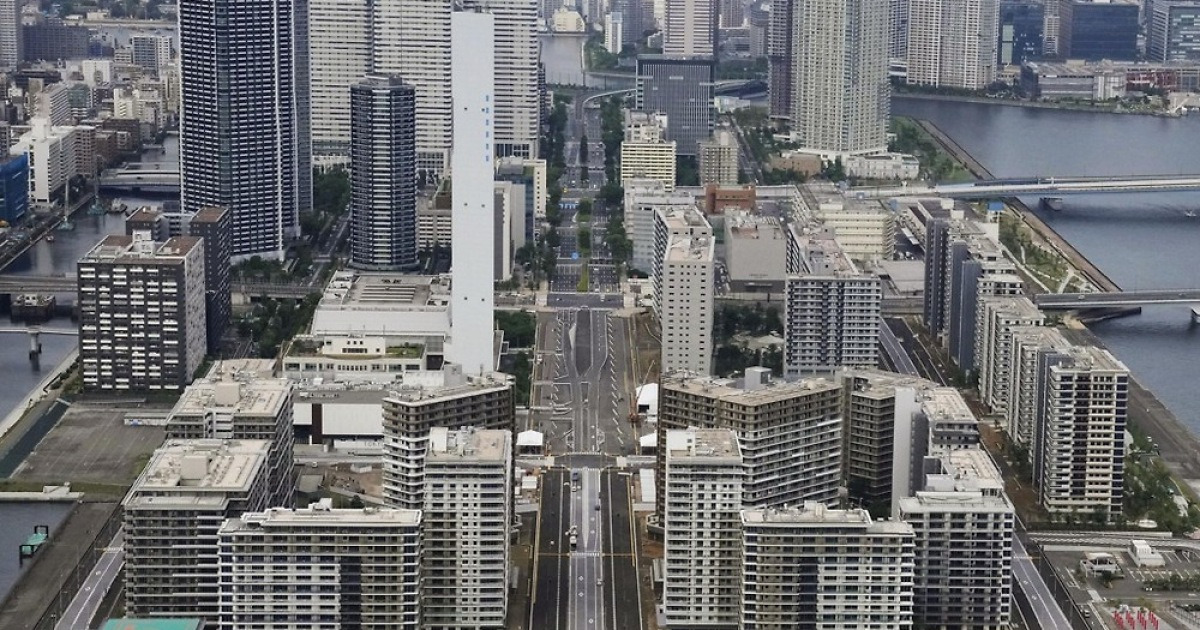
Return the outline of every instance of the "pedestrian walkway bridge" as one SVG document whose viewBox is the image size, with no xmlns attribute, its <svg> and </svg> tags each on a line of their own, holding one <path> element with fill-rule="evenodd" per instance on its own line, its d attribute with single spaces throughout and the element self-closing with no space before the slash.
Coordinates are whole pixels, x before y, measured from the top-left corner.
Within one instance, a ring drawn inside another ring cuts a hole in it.
<svg viewBox="0 0 1200 630">
<path fill-rule="evenodd" d="M 851 193 L 877 198 L 930 195 L 960 199 L 993 199 L 1023 196 L 1035 196 L 1054 197 L 1073 194 L 1158 192 L 1200 191 L 1200 175 L 1162 175 L 1156 176 L 1079 177 L 1059 177 L 983 180 L 965 183 L 928 186 L 874 187 L 852 188 Z"/>
</svg>

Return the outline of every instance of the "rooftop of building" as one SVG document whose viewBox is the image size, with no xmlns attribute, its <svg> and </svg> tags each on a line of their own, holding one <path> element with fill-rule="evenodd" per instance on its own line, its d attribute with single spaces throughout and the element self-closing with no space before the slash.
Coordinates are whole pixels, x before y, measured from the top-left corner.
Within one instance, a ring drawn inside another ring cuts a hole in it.
<svg viewBox="0 0 1200 630">
<path fill-rule="evenodd" d="M 435 427 L 430 432 L 427 453 L 427 462 L 467 460 L 489 462 L 501 462 L 506 460 L 511 450 L 512 434 L 503 430 L 480 430 L 469 428 L 453 430 L 443 427 Z"/>
<path fill-rule="evenodd" d="M 725 229 L 730 239 L 741 240 L 781 240 L 785 238 L 785 233 L 778 217 L 742 212 L 734 212 L 725 216 Z"/>
<path fill-rule="evenodd" d="M 908 387 L 920 390 L 927 390 L 936 388 L 937 384 L 921 377 L 871 368 L 856 368 L 845 370 L 839 374 L 844 378 L 850 378 L 859 380 L 859 386 L 855 388 L 854 393 L 859 396 L 876 397 L 883 397 L 894 396 L 897 388 Z"/>
<path fill-rule="evenodd" d="M 754 379 L 723 379 L 684 372 L 675 372 L 662 375 L 661 392 L 676 391 L 700 395 L 732 403 L 750 406 L 768 404 L 819 392 L 824 392 L 840 389 L 840 385 L 824 378 L 808 378 L 791 382 L 773 379 L 768 380 L 760 385 L 754 385 Z M 748 388 L 745 383 L 752 383 Z"/>
<path fill-rule="evenodd" d="M 733 431 L 725 429 L 688 429 L 667 431 L 666 442 L 666 452 L 673 458 L 735 459 L 740 462 L 741 455 L 736 435 Z"/>
<path fill-rule="evenodd" d="M 240 416 L 259 416 L 278 417 L 291 405 L 289 397 L 293 386 L 287 379 L 265 377 L 253 370 L 240 370 L 234 365 L 227 366 L 218 361 L 205 377 L 196 380 L 184 390 L 171 412 L 171 417 L 204 415 L 206 411 L 219 408 Z"/>
<path fill-rule="evenodd" d="M 715 257 L 715 240 L 710 236 L 697 236 L 675 235 L 669 239 L 665 256 L 665 260 L 669 262 L 712 262 Z"/>
<path fill-rule="evenodd" d="M 193 223 L 199 222 L 206 223 L 219 221 L 225 215 L 229 213 L 228 208 L 221 206 L 206 206 L 197 211 L 191 218 Z"/>
<path fill-rule="evenodd" d="M 194 440 L 168 440 L 154 452 L 144 471 L 131 490 L 127 502 L 140 493 L 164 490 L 189 490 L 197 492 L 239 492 L 248 490 L 264 465 L 271 445 L 267 440 L 198 439 Z M 154 498 L 147 497 L 146 502 Z"/>
<path fill-rule="evenodd" d="M 736 147 L 736 141 L 734 136 L 730 131 L 723 129 L 718 129 L 709 139 L 702 141 L 702 145 L 707 146 Z"/>
<path fill-rule="evenodd" d="M 790 506 L 742 511 L 742 523 L 747 526 L 757 525 L 796 526 L 857 526 L 869 529 L 875 533 L 912 534 L 911 526 L 901 521 L 873 521 L 868 511 L 864 509 L 832 509 L 820 503 L 807 502 L 800 506 Z"/>
<path fill-rule="evenodd" d="M 1063 353 L 1070 358 L 1070 365 L 1059 365 L 1052 368 L 1060 371 L 1069 370 L 1090 371 L 1129 372 L 1129 368 L 1107 350 L 1099 347 L 1088 345 L 1074 345 L 1066 348 Z"/>
<path fill-rule="evenodd" d="M 987 307 L 992 309 L 996 312 L 1001 312 L 1024 318 L 1036 318 L 1044 315 L 1041 310 L 1026 296 L 1013 296 L 1011 297 L 991 297 L 983 298 L 983 302 Z"/>
<path fill-rule="evenodd" d="M 178 264 L 195 248 L 200 247 L 201 239 L 196 237 L 172 237 L 163 242 L 155 242 L 145 233 L 136 233 L 130 236 L 115 234 L 106 236 L 81 258 L 80 262 L 132 263 L 149 264 Z"/>
<path fill-rule="evenodd" d="M 169 618 L 147 619 L 124 618 L 109 619 L 103 626 L 101 630 L 202 630 L 204 626 L 204 620 L 199 618 Z"/>
<path fill-rule="evenodd" d="M 891 214 L 881 200 L 846 194 L 833 184 L 828 182 L 812 182 L 802 185 L 802 189 L 811 202 L 816 202 L 812 210 L 826 219 L 832 218 L 827 214 L 869 216 L 886 215 Z"/>
<path fill-rule="evenodd" d="M 320 303 L 321 307 L 359 307 L 364 308 L 406 310 L 430 308 L 445 308 L 448 303 L 450 294 L 450 278 L 445 276 L 423 276 L 383 272 L 375 273 L 369 272 L 341 271 L 334 274 L 325 289 Z"/>
<path fill-rule="evenodd" d="M 707 228 L 711 231 L 711 226 L 700 210 L 694 204 L 689 206 L 672 206 L 659 208 L 657 212 L 668 229 Z"/>
<path fill-rule="evenodd" d="M 800 262 L 804 269 L 797 275 L 847 277 L 864 275 L 846 253 L 836 239 L 834 231 L 829 229 L 814 229 L 793 224 L 789 227 L 792 238 L 800 251 Z"/>
<path fill-rule="evenodd" d="M 977 423 L 975 416 L 959 391 L 950 387 L 936 387 L 926 390 L 923 394 L 922 408 L 931 422 L 950 422 Z"/>
<path fill-rule="evenodd" d="M 439 382 L 406 383 L 400 387 L 391 390 L 385 398 L 386 402 L 407 406 L 415 406 L 474 395 L 482 392 L 502 390 L 511 387 L 512 377 L 501 372 L 492 372 L 479 375 L 463 375 L 461 369 L 451 368 L 452 364 L 445 364 L 443 371 L 443 380 Z"/>
<path fill-rule="evenodd" d="M 286 349 L 286 356 L 301 357 L 327 357 L 344 360 L 376 360 L 382 358 L 407 359 L 419 359 L 425 355 L 425 348 L 423 344 L 383 337 L 347 335 L 298 335 L 291 340 Z M 364 346 L 355 349 L 364 351 L 351 353 L 334 351 L 339 347 L 337 342 L 353 339 L 364 341 Z"/>
<path fill-rule="evenodd" d="M 219 531 L 227 532 L 278 527 L 333 527 L 338 528 L 351 527 L 366 528 L 408 526 L 418 526 L 421 521 L 421 511 L 412 510 L 370 507 L 359 509 L 333 509 L 331 499 L 324 499 L 305 508 L 274 508 L 261 512 L 244 513 L 240 518 L 226 520 Z"/>
</svg>

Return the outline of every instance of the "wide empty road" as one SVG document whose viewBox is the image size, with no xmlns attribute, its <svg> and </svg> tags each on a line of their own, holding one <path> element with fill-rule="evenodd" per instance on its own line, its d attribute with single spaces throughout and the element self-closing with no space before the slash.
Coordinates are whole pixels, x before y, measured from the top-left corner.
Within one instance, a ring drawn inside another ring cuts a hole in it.
<svg viewBox="0 0 1200 630">
<path fill-rule="evenodd" d="M 553 363 L 552 369 L 545 370 L 552 375 L 553 383 L 550 399 L 550 420 L 541 424 L 550 451 L 558 456 L 565 453 L 612 454 L 633 454 L 637 438 L 628 420 L 628 393 L 625 388 L 628 353 L 627 328 L 622 321 L 612 318 L 607 310 L 584 308 L 558 311 L 553 329 L 541 342 L 547 344 L 540 353 L 544 361 Z"/>
</svg>

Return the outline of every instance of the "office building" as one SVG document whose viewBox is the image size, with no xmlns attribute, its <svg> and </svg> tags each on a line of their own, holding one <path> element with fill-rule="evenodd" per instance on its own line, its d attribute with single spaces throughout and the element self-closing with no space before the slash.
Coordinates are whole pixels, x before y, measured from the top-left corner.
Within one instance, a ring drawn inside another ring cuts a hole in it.
<svg viewBox="0 0 1200 630">
<path fill-rule="evenodd" d="M 633 179 L 647 179 L 662 182 L 664 189 L 668 192 L 674 191 L 676 178 L 676 162 L 677 142 L 665 140 L 671 123 L 665 115 L 633 111 L 625 111 L 625 137 L 620 146 L 620 178 L 622 185 Z"/>
<path fill-rule="evenodd" d="M 735 292 L 783 292 L 787 277 L 787 253 L 789 238 L 787 229 L 781 226 L 778 218 L 742 212 L 727 212 L 724 222 L 724 260 L 730 289 Z"/>
<path fill-rule="evenodd" d="M 690 428 L 729 429 L 737 434 L 745 471 L 742 484 L 743 504 L 748 508 L 767 508 L 813 501 L 829 504 L 837 501 L 841 484 L 841 388 L 833 382 L 822 379 L 810 379 L 792 383 L 772 382 L 768 368 L 747 368 L 743 384 L 685 373 L 665 374 L 659 388 L 657 444 L 666 444 L 667 431 Z M 660 448 L 657 463 L 657 487 L 665 488 L 665 451 Z M 660 494 L 656 508 L 662 514 L 664 497 Z"/>
<path fill-rule="evenodd" d="M 788 232 L 785 320 L 784 376 L 789 377 L 833 371 L 841 367 L 873 367 L 877 365 L 882 294 L 881 282 L 877 275 L 861 271 L 845 254 L 835 240 L 832 231 L 802 232 L 794 223 Z"/>
<path fill-rule="evenodd" d="M 1006 414 L 1012 391 L 1009 389 L 1013 355 L 1013 329 L 1022 326 L 1039 326 L 1045 323 L 1045 315 L 1026 297 L 997 297 L 983 299 L 979 307 L 980 324 L 976 339 L 976 353 L 980 399 L 994 413 L 1002 415 Z"/>
<path fill-rule="evenodd" d="M 895 516 L 910 525 L 915 534 L 915 593 L 913 610 L 916 623 L 929 628 L 973 628 L 997 630 L 1009 627 L 1012 614 L 1012 550 L 1015 522 L 1014 507 L 1003 492 L 1003 480 L 986 452 L 976 447 L 925 460 L 923 482 L 914 496 L 898 498 Z"/>
<path fill-rule="evenodd" d="M 767 29 L 766 55 L 768 59 L 768 109 L 771 119 L 789 121 L 793 113 L 794 89 L 793 91 L 795 69 L 793 60 L 795 51 L 794 39 L 795 31 L 793 22 L 796 4 L 791 0 L 769 0 L 769 21 Z"/>
<path fill-rule="evenodd" d="M 163 35 L 147 34 L 135 34 L 130 36 L 130 46 L 132 62 L 154 76 L 158 76 L 160 69 L 171 63 L 171 37 Z"/>
<path fill-rule="evenodd" d="M 677 155 L 697 156 L 700 142 L 709 138 L 713 130 L 715 65 L 712 57 L 673 57 L 661 55 L 639 55 L 636 65 L 636 109 L 645 112 L 660 112 L 666 115 L 669 122 L 665 139 L 676 142 Z"/>
<path fill-rule="evenodd" d="M 717 2 L 713 0 L 674 0 L 665 3 L 663 27 L 663 53 L 668 56 L 679 57 L 713 56 L 715 52 L 717 28 Z"/>
<path fill-rule="evenodd" d="M 261 628 L 265 630 L 358 626 L 417 630 L 421 627 L 420 596 L 421 512 L 412 510 L 378 509 L 333 509 L 330 498 L 303 509 L 271 509 L 261 512 L 250 512 L 225 521 L 218 531 L 220 591 L 220 628 Z M 277 555 L 264 564 L 256 560 L 267 548 Z"/>
<path fill-rule="evenodd" d="M 463 0 L 463 10 L 491 13 L 494 20 L 494 49 L 497 56 L 494 62 L 494 105 L 492 113 L 492 140 L 496 157 L 538 158 L 540 114 L 540 93 L 538 79 L 538 68 L 540 56 L 540 42 L 537 29 L 537 0 Z"/>
<path fill-rule="evenodd" d="M 31 62 L 76 59 L 84 59 L 90 55 L 89 45 L 92 34 L 91 29 L 81 26 L 65 24 L 61 18 L 48 17 L 35 24 L 27 24 L 19 27 L 22 33 L 23 61 Z M 8 9 L 0 9 L 6 16 Z M 0 7 L 6 6 L 0 2 Z M 19 7 L 21 3 L 14 3 Z"/>
<path fill-rule="evenodd" d="M 663 182 L 656 180 L 633 179 L 624 182 L 624 224 L 626 233 L 632 244 L 632 251 L 629 264 L 633 268 L 648 273 L 655 268 L 655 236 L 659 210 L 681 212 L 695 207 L 695 200 L 692 196 L 680 193 L 669 193 Z"/>
<path fill-rule="evenodd" d="M 153 241 L 164 241 L 175 236 L 188 236 L 202 239 L 204 247 L 205 271 L 206 332 L 208 353 L 215 356 L 221 352 L 223 337 L 232 315 L 230 265 L 231 218 L 227 209 L 218 207 L 206 207 L 193 214 L 178 212 L 165 212 L 144 206 L 126 218 L 126 234 L 131 236 L 136 232 L 149 232 Z"/>
<path fill-rule="evenodd" d="M 12 155 L 0 154 L 0 219 L 12 225 L 24 217 L 29 209 L 29 160 L 27 154 Z"/>
<path fill-rule="evenodd" d="M 455 227 L 452 243 L 452 259 L 460 263 L 453 266 L 451 319 L 452 329 L 448 358 L 470 374 L 488 373 L 495 368 L 495 352 L 493 348 L 493 270 L 487 265 L 461 263 L 474 260 L 493 260 L 495 245 L 493 130 L 494 72 L 494 19 L 491 14 L 458 12 L 453 15 L 453 70 L 454 136 L 451 166 L 453 174 L 452 223 Z"/>
<path fill-rule="evenodd" d="M 0 4 L 0 33 L 0 68 L 6 70 L 13 70 L 23 61 L 24 43 L 24 34 L 22 26 L 22 11 L 24 3 L 17 0 L 3 0 Z"/>
<path fill-rule="evenodd" d="M 311 128 L 314 153 L 318 155 L 347 155 L 350 150 L 351 124 L 350 88 L 374 70 L 372 63 L 372 49 L 376 42 L 372 25 L 376 4 L 368 0 L 308 0 L 309 13 Z M 387 2 L 378 4 L 381 13 L 400 2 Z"/>
<path fill-rule="evenodd" d="M 740 149 L 736 139 L 729 130 L 718 130 L 710 140 L 700 142 L 699 155 L 699 181 L 701 185 L 711 184 L 724 185 L 737 185 L 738 179 Z"/>
<path fill-rule="evenodd" d="M 29 170 L 28 187 L 28 201 L 35 204 L 52 205 L 65 202 L 67 193 L 67 184 L 77 173 L 77 144 L 76 128 L 68 126 L 53 126 L 48 118 L 36 117 L 30 120 L 30 130 L 16 139 L 9 151 L 9 155 L 25 155 Z"/>
<path fill-rule="evenodd" d="M 627 46 L 636 47 L 645 46 L 645 32 L 655 30 L 655 22 L 653 12 L 653 0 L 613 0 L 609 2 L 610 12 L 621 14 L 621 49 Z"/>
<path fill-rule="evenodd" d="M 792 67 L 786 74 L 789 83 L 772 83 L 770 87 L 789 90 L 791 94 L 787 101 L 791 108 L 787 113 L 793 139 L 807 151 L 831 158 L 848 154 L 880 152 L 887 149 L 887 129 L 890 107 L 890 89 L 888 81 L 888 7 L 880 2 L 837 0 L 814 0 L 796 4 L 790 10 L 790 48 L 785 57 Z M 821 23 L 827 28 L 814 28 Z"/>
<path fill-rule="evenodd" d="M 914 528 L 900 521 L 873 521 L 866 509 L 835 510 L 816 502 L 799 505 L 743 511 L 741 628 L 745 630 L 782 630 L 790 628 L 908 628 L 913 624 L 912 608 L 914 585 Z"/>
<path fill-rule="evenodd" d="M 495 178 L 496 182 L 509 182 L 520 187 L 524 192 L 523 202 L 525 210 L 523 220 L 523 242 L 533 242 L 538 231 L 538 222 L 545 218 L 547 198 L 547 160 L 513 157 L 499 158 Z"/>
<path fill-rule="evenodd" d="M 907 50 L 909 0 L 888 0 L 888 51 L 889 61 L 902 61 L 906 58 Z"/>
<path fill-rule="evenodd" d="M 396 76 L 371 75 L 351 87 L 350 252 L 350 264 L 359 268 L 375 270 L 404 270 L 417 267 L 416 216 L 417 183 L 415 123 L 415 90 Z"/>
<path fill-rule="evenodd" d="M 1134 0 L 1097 1 L 1085 0 L 1060 0 L 1060 56 L 1065 58 L 1092 61 L 1104 60 L 1131 61 L 1138 59 L 1138 40 L 1140 5 Z"/>
<path fill-rule="evenodd" d="M 668 430 L 665 444 L 666 496 L 663 523 L 664 541 L 663 545 L 664 561 L 663 611 L 668 627 L 737 628 L 741 585 L 739 573 L 742 499 L 741 492 L 743 465 L 736 434 L 726 429 Z"/>
<path fill-rule="evenodd" d="M 1039 377 L 1047 356 L 1062 352 L 1071 345 L 1058 329 L 1045 326 L 1019 326 L 1012 329 L 1011 361 L 1007 388 L 1009 399 L 1006 411 L 1006 432 L 1010 440 L 1034 453 L 1037 442 L 1037 419 L 1042 412 L 1043 402 L 1038 393 Z"/>
<path fill-rule="evenodd" d="M 204 359 L 206 346 L 205 261 L 203 241 L 194 237 L 173 237 L 163 242 L 155 242 L 144 232 L 132 236 L 108 235 L 77 262 L 80 357 L 84 388 L 90 391 L 117 391 L 178 390 L 188 384 Z"/>
<path fill-rule="evenodd" d="M 1037 388 L 1044 401 L 1044 406 L 1037 419 L 1037 450 L 1033 453 L 1034 477 L 1039 503 L 1055 518 L 1095 519 L 1106 522 L 1117 520 L 1123 514 L 1125 436 L 1129 399 L 1129 370 L 1106 350 L 1090 346 L 1074 346 L 1047 356 L 1040 373 Z"/>
<path fill-rule="evenodd" d="M 1200 61 L 1200 2 L 1189 1 L 1155 0 L 1146 12 L 1147 28 L 1147 59 L 1156 62 Z"/>
<path fill-rule="evenodd" d="M 683 370 L 706 375 L 712 371 L 712 322 L 715 291 L 715 245 L 711 227 L 700 213 L 693 208 L 680 212 L 660 210 L 657 217 L 652 278 L 655 295 L 655 308 L 661 327 L 661 364 L 664 371 Z"/>
<path fill-rule="evenodd" d="M 747 21 L 746 14 L 746 3 L 742 0 L 719 0 L 718 10 L 720 27 L 727 29 L 733 29 L 745 26 Z"/>
<path fill-rule="evenodd" d="M 457 430 L 435 427 L 428 434 L 428 451 L 424 464 L 424 499 L 422 533 L 422 613 L 424 627 L 446 629 L 504 628 L 508 609 L 509 573 L 509 530 L 513 521 L 512 506 L 513 445 L 511 430 Z"/>
<path fill-rule="evenodd" d="M 232 215 L 231 255 L 237 260 L 256 255 L 282 258 L 288 239 L 298 235 L 298 214 L 312 207 L 311 161 L 304 143 L 309 117 L 306 106 L 308 85 L 297 74 L 299 48 L 298 39 L 307 44 L 307 34 L 298 32 L 296 4 L 289 0 L 202 0 L 180 6 L 179 26 L 181 106 L 180 141 L 181 202 L 185 213 L 212 206 L 227 207 Z M 219 16 L 230 21 L 228 25 L 213 27 Z"/>
<path fill-rule="evenodd" d="M 975 90 L 983 89 L 995 80 L 999 31 L 999 0 L 909 0 L 909 15 L 906 60 L 907 58 L 907 84 Z"/>
<path fill-rule="evenodd" d="M 605 15 L 604 28 L 604 44 L 605 50 L 611 54 L 618 55 L 623 48 L 623 32 L 624 28 L 623 21 L 623 15 L 619 12 L 611 11 Z"/>
<path fill-rule="evenodd" d="M 1045 17 L 1045 4 L 1037 0 L 1001 0 L 999 7 L 999 36 L 998 61 L 1001 66 L 1012 65 L 1021 65 L 1028 61 L 1033 61 L 1042 58 Z"/>
<path fill-rule="evenodd" d="M 209 439 L 201 440 L 169 440 L 156 450 L 122 502 L 124 527 L 124 593 L 126 614 L 132 617 L 196 617 L 218 620 L 220 607 L 218 531 L 224 520 L 266 509 L 269 494 L 267 464 L 270 445 L 268 441 Z"/>
<path fill-rule="evenodd" d="M 511 379 L 506 375 L 495 373 L 479 376 L 465 377 L 456 366 L 446 366 L 445 384 L 441 386 L 404 386 L 383 399 L 383 413 L 385 444 L 385 458 L 383 470 L 383 491 L 386 502 L 391 506 L 407 509 L 420 509 L 423 504 L 423 471 L 430 430 L 436 427 L 492 429 L 511 431 L 515 428 L 515 411 Z"/>
<path fill-rule="evenodd" d="M 291 507 L 295 485 L 293 447 L 294 439 L 292 385 L 288 380 L 262 376 L 246 366 L 243 361 L 218 361 L 211 367 L 206 377 L 198 379 L 186 388 L 168 415 L 166 435 L 167 439 L 208 439 L 265 440 L 270 444 L 266 465 L 268 489 L 266 504 L 271 507 Z"/>
</svg>

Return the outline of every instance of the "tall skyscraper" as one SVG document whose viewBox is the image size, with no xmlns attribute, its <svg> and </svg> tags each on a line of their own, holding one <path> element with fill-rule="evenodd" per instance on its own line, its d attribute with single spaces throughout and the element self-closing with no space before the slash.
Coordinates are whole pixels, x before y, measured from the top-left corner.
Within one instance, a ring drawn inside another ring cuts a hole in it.
<svg viewBox="0 0 1200 630">
<path fill-rule="evenodd" d="M 309 0 L 311 115 L 311 128 L 314 153 L 320 154 L 345 154 L 349 152 L 350 131 L 350 86 L 372 71 L 372 52 L 373 40 L 371 26 L 375 4 L 370 0 Z"/>
<path fill-rule="evenodd" d="M 147 34 L 137 34 L 130 37 L 130 44 L 132 60 L 134 64 L 157 75 L 160 68 L 170 63 L 171 57 L 171 37 L 165 35 Z"/>
<path fill-rule="evenodd" d="M 791 35 L 789 101 L 792 134 L 805 149 L 823 154 L 835 155 L 881 151 L 887 148 L 887 127 L 890 108 L 888 76 L 888 9 L 886 3 L 870 0 L 808 0 L 795 3 L 791 11 Z"/>
<path fill-rule="evenodd" d="M 888 0 L 888 53 L 890 59 L 904 59 L 907 51 L 908 23 L 909 0 Z"/>
<path fill-rule="evenodd" d="M 23 31 L 21 14 L 24 2 L 17 0 L 0 0 L 0 68 L 7 69 L 15 68 L 22 60 L 23 52 Z"/>
<path fill-rule="evenodd" d="M 969 89 L 983 89 L 995 79 L 999 38 L 999 2 L 995 0 L 909 0 L 907 51 L 908 84 Z"/>
<path fill-rule="evenodd" d="M 298 215 L 311 201 L 311 179 L 301 176 L 312 168 L 302 144 L 309 115 L 297 92 L 309 88 L 300 84 L 308 72 L 297 73 L 296 64 L 308 55 L 296 47 L 307 44 L 307 36 L 296 32 L 306 21 L 293 22 L 297 7 L 293 0 L 198 0 L 179 7 L 181 95 L 180 156 L 182 205 L 185 212 L 195 212 L 206 206 L 226 206 L 232 214 L 232 254 L 236 259 L 256 255 L 282 257 L 287 240 L 298 233 Z"/>
<path fill-rule="evenodd" d="M 451 163 L 452 181 L 452 261 L 452 302 L 450 306 L 452 334 L 447 357 L 469 374 L 487 373 L 495 369 L 493 330 L 494 304 L 492 270 L 489 265 L 478 263 L 494 259 L 494 195 L 493 125 L 495 104 L 494 89 L 494 17 L 487 13 L 455 12 L 452 17 L 453 28 L 452 43 L 453 130 L 454 138 Z"/>
<path fill-rule="evenodd" d="M 717 4 L 714 0 L 671 0 L 666 2 L 663 29 L 663 54 L 670 56 L 711 56 L 715 54 L 716 37 L 718 21 Z"/>
<path fill-rule="evenodd" d="M 418 169 L 427 174 L 444 173 L 449 163 L 453 109 L 451 101 L 451 26 L 452 0 L 384 0 L 373 4 L 371 35 L 374 72 L 399 76 L 415 88 L 417 113 L 417 149 Z M 489 67 L 492 62 L 489 52 Z"/>
<path fill-rule="evenodd" d="M 794 94 L 792 89 L 794 72 L 793 61 L 793 15 L 795 11 L 795 0 L 772 0 L 767 35 L 768 81 L 769 114 L 772 118 L 785 120 L 790 119 L 793 110 L 792 103 Z"/>
<path fill-rule="evenodd" d="M 636 64 L 636 109 L 645 112 L 667 114 L 668 121 L 665 139 L 676 142 L 678 155 L 698 156 L 700 142 L 710 139 L 713 130 L 715 65 L 712 56 L 676 57 L 664 55 L 639 55 Z"/>
<path fill-rule="evenodd" d="M 539 142 L 539 106 L 538 65 L 540 57 L 540 42 L 537 31 L 537 0 L 463 0 L 463 10 L 491 13 L 494 19 L 494 48 L 496 56 L 494 63 L 494 108 L 492 136 L 496 157 L 516 156 L 536 159 Z"/>
<path fill-rule="evenodd" d="M 370 75 L 351 88 L 351 230 L 350 234 L 351 264 L 360 268 L 380 270 L 412 269 L 418 264 L 416 240 L 416 192 L 415 90 L 396 76 Z"/>
</svg>

